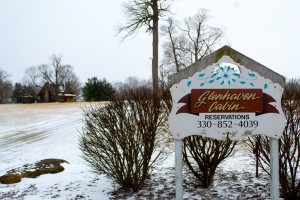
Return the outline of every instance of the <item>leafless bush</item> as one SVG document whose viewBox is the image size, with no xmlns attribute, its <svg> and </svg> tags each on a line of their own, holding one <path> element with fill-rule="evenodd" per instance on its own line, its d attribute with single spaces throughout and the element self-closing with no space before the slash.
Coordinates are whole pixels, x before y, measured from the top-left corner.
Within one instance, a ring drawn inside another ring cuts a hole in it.
<svg viewBox="0 0 300 200">
<path fill-rule="evenodd" d="M 158 106 L 154 99 L 150 88 L 145 87 L 142 89 L 137 89 L 127 90 L 126 95 L 119 95 L 117 99 L 106 104 L 87 107 L 84 110 L 85 119 L 83 131 L 80 138 L 80 148 L 83 154 L 85 160 L 95 171 L 106 174 L 127 191 L 137 191 L 142 188 L 145 180 L 151 173 L 153 168 L 163 157 L 161 156 L 164 151 L 164 147 L 162 143 L 166 129 L 164 125 L 166 124 L 166 104 L 161 100 Z"/>
<path fill-rule="evenodd" d="M 279 161 L 280 177 L 281 192 L 283 197 L 288 200 L 300 199 L 300 179 L 299 177 L 300 141 L 300 80 L 291 79 L 286 85 L 283 95 L 282 107 L 287 120 L 283 135 L 280 139 L 279 143 L 280 149 L 280 157 Z M 270 164 L 270 155 L 269 138 L 264 136 L 256 136 L 245 141 L 246 145 L 247 145 L 250 152 L 255 150 L 255 146 L 256 142 L 259 153 L 259 158 L 258 162 L 260 168 L 269 174 Z"/>
<path fill-rule="evenodd" d="M 213 182 L 213 178 L 215 174 L 216 169 L 221 162 L 231 155 L 232 151 L 237 143 L 237 141 L 232 141 L 228 138 L 223 141 L 219 141 L 215 139 L 212 139 L 205 137 L 195 135 L 186 138 L 183 140 L 184 144 L 183 153 L 183 160 L 188 168 L 200 182 L 202 187 L 206 188 L 210 186 Z"/>
</svg>

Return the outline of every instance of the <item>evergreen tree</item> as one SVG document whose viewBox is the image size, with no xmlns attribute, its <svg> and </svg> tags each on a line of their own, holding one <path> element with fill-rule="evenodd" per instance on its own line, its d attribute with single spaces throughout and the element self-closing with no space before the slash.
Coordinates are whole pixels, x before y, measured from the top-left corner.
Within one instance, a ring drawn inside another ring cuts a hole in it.
<svg viewBox="0 0 300 200">
<path fill-rule="evenodd" d="M 15 84 L 12 96 L 12 101 L 15 103 L 20 103 L 22 100 L 22 92 L 23 88 L 21 83 L 15 83 Z"/>
<path fill-rule="evenodd" d="M 22 96 L 32 96 L 35 100 L 36 92 L 38 91 L 36 91 L 34 86 L 32 85 L 23 85 L 20 83 L 15 83 L 15 84 L 12 95 L 12 101 L 15 103 L 21 103 L 22 101 Z"/>
<path fill-rule="evenodd" d="M 98 77 L 91 77 L 93 78 L 89 78 L 87 82 L 85 84 L 82 90 L 84 99 L 87 101 L 106 101 L 110 100 L 114 97 L 115 93 L 116 92 L 111 83 L 109 83 L 104 77 L 102 80 L 97 78 Z"/>
</svg>

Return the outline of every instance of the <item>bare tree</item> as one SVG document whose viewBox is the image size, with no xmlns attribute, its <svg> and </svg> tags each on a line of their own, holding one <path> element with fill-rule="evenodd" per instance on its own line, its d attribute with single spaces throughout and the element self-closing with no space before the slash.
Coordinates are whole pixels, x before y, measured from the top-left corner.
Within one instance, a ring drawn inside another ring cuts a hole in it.
<svg viewBox="0 0 300 200">
<path fill-rule="evenodd" d="M 63 88 L 65 93 L 71 93 L 75 94 L 77 98 L 79 97 L 81 93 L 81 89 L 82 87 L 81 83 L 75 73 L 69 73 L 67 76 L 65 82 L 64 80 L 64 84 Z"/>
<path fill-rule="evenodd" d="M 177 21 L 171 18 L 166 21 L 166 24 L 161 27 L 162 33 L 168 38 L 168 42 L 164 43 L 163 47 L 164 49 L 164 57 L 162 61 L 165 67 L 167 67 L 175 73 L 188 66 L 194 63 L 211 52 L 216 44 L 217 44 L 221 41 L 223 33 L 222 33 L 221 29 L 210 26 L 207 24 L 210 18 L 208 11 L 204 9 L 200 9 L 194 17 L 190 17 L 184 20 L 182 25 Z"/>
<path fill-rule="evenodd" d="M 7 79 L 10 75 L 5 71 L 1 69 L 0 70 L 0 81 L 3 81 Z"/>
<path fill-rule="evenodd" d="M 75 92 L 78 92 L 78 87 L 80 87 L 79 79 L 78 78 L 73 70 L 73 68 L 71 65 L 67 65 L 62 63 L 62 57 L 61 55 L 57 56 L 58 55 L 53 54 L 50 58 L 51 63 L 47 64 L 43 64 L 38 66 L 34 66 L 30 67 L 25 70 L 25 74 L 26 78 L 32 82 L 35 86 L 42 88 L 45 83 L 49 83 L 54 89 L 55 101 L 58 101 L 58 97 L 61 87 L 63 90 L 67 86 L 69 90 L 71 90 Z"/>
<path fill-rule="evenodd" d="M 164 57 L 162 61 L 162 66 L 160 70 L 160 75 L 161 85 L 166 85 L 167 79 L 165 78 L 183 69 L 194 63 L 211 52 L 214 45 L 221 41 L 222 35 L 222 30 L 207 25 L 209 18 L 208 11 L 203 9 L 202 9 L 192 18 L 185 19 L 183 25 L 180 25 L 178 21 L 176 21 L 172 18 L 169 18 L 161 28 L 162 33 L 170 40 L 163 45 L 164 51 Z M 200 182 L 202 187 L 208 187 L 212 184 L 216 169 L 221 162 L 229 156 L 230 156 L 237 142 L 228 140 L 224 141 L 220 141 L 196 135 L 195 136 L 191 136 L 184 139 L 183 158 L 184 162 L 188 168 Z"/>
<path fill-rule="evenodd" d="M 128 76 L 124 82 L 116 82 L 113 87 L 115 88 L 117 96 L 128 96 L 127 94 L 132 90 L 133 90 L 137 92 L 141 90 L 144 90 L 146 86 L 147 88 L 151 85 L 151 81 L 150 80 L 146 80 L 140 79 L 134 76 L 130 76 L 129 78 Z M 130 98 L 130 95 L 129 96 Z"/>
<path fill-rule="evenodd" d="M 172 0 L 130 0 L 123 4 L 124 12 L 127 16 L 128 22 L 123 26 L 119 26 L 119 33 L 126 32 L 124 38 L 125 38 L 138 32 L 142 27 L 146 27 L 146 31 L 152 33 L 153 45 L 152 70 L 153 90 L 155 94 L 157 93 L 159 88 L 158 77 L 158 36 L 158 27 L 159 18 L 165 14 L 169 12 L 170 5 L 168 2 Z"/>
<path fill-rule="evenodd" d="M 8 80 L 8 78 L 10 75 L 5 71 L 1 69 L 0 70 L 0 103 L 8 103 L 10 98 L 12 94 L 13 89 L 12 84 L 10 80 Z"/>
<path fill-rule="evenodd" d="M 162 33 L 169 39 L 169 41 L 163 44 L 164 52 L 163 65 L 167 65 L 168 66 L 170 65 L 175 66 L 176 72 L 181 71 L 179 70 L 184 67 L 181 66 L 187 67 L 184 64 L 188 62 L 183 60 L 188 56 L 185 56 L 185 51 L 181 51 L 181 50 L 185 44 L 186 40 L 183 36 L 184 35 L 177 36 L 178 32 L 178 25 L 176 25 L 180 22 L 174 20 L 174 18 L 168 18 L 165 25 L 161 26 Z"/>
</svg>

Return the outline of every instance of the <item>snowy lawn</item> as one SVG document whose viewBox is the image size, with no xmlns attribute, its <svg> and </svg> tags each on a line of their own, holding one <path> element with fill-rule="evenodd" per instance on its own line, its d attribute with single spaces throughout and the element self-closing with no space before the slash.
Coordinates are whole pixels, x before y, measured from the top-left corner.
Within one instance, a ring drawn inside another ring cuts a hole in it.
<svg viewBox="0 0 300 200">
<path fill-rule="evenodd" d="M 0 177 L 9 170 L 44 159 L 53 158 L 63 159 L 70 162 L 62 164 L 65 169 L 62 173 L 42 175 L 36 178 L 23 178 L 20 183 L 12 184 L 8 185 L 0 184 L 0 199 L 27 199 L 31 200 L 40 199 L 98 199 L 175 199 L 175 167 L 174 148 L 171 148 L 170 156 L 154 171 L 152 176 L 147 181 L 144 189 L 137 193 L 131 194 L 126 194 L 121 190 L 109 179 L 104 175 L 100 175 L 93 172 L 87 165 L 80 156 L 81 152 L 78 148 L 78 140 L 79 132 L 82 128 L 83 113 L 81 108 L 84 107 L 84 103 L 51 103 L 47 104 L 22 104 L 0 105 Z M 213 186 L 207 189 L 202 189 L 197 186 L 197 181 L 188 173 L 184 172 L 184 199 L 191 199 L 214 200 L 225 199 L 269 199 L 269 177 L 260 172 L 260 177 L 256 180 L 254 163 L 242 149 L 237 149 L 237 152 L 231 157 L 224 161 L 218 169 Z"/>
</svg>

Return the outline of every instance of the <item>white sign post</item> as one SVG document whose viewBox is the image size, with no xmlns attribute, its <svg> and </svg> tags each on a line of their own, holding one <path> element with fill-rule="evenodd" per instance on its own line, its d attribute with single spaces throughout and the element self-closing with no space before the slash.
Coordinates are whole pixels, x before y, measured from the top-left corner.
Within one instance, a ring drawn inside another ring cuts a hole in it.
<svg viewBox="0 0 300 200">
<path fill-rule="evenodd" d="M 278 139 L 270 138 L 270 161 L 271 179 L 271 200 L 278 200 L 279 198 L 279 141 Z"/>
<path fill-rule="evenodd" d="M 173 85 L 170 90 L 172 95 L 173 105 L 169 118 L 169 127 L 176 142 L 176 199 L 183 199 L 182 182 L 182 139 L 192 135 L 199 135 L 220 140 L 224 140 L 228 137 L 233 140 L 237 140 L 258 134 L 270 137 L 271 159 L 271 173 L 272 177 L 271 188 L 271 199 L 279 199 L 278 158 L 278 140 L 282 135 L 285 125 L 286 120 L 281 107 L 281 100 L 283 89 L 278 83 L 274 83 L 270 80 L 236 62 L 228 56 L 223 56 L 215 63 L 213 63 L 201 71 L 197 72 L 192 76 L 182 80 L 178 83 Z"/>
<path fill-rule="evenodd" d="M 175 156 L 176 154 L 175 161 L 176 179 L 176 200 L 182 200 L 183 198 L 183 180 L 182 163 L 182 146 L 183 144 L 182 139 L 178 139 L 180 140 L 175 140 Z"/>
</svg>

